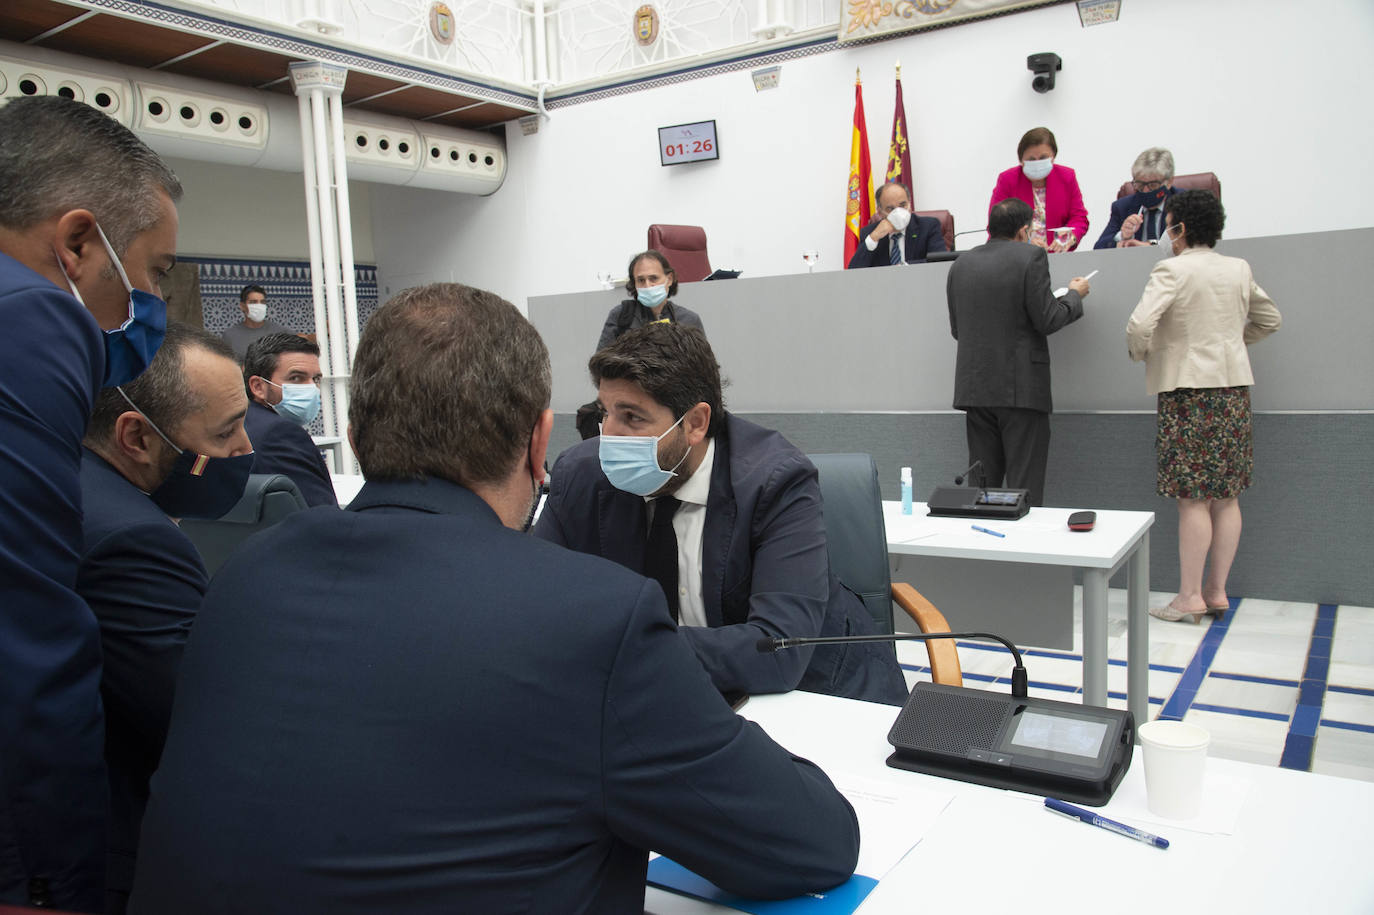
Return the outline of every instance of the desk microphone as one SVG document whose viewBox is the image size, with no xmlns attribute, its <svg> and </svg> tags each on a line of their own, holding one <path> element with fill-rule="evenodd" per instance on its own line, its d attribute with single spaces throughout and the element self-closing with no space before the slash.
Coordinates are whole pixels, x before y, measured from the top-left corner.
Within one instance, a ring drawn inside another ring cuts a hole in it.
<svg viewBox="0 0 1374 915">
<path fill-rule="evenodd" d="M 977 639 L 989 639 L 1000 643 L 1008 649 L 1013 656 L 1014 662 L 1011 679 L 1011 695 L 1016 698 L 1026 698 L 1028 694 L 1027 673 L 1018 650 L 1011 642 L 995 634 L 976 632 L 948 632 L 944 633 L 904 633 L 833 637 L 763 637 L 756 642 L 756 649 L 761 653 L 768 653 L 791 648 L 811 645 L 871 642 L 886 642 L 904 640 L 924 641 L 956 638 Z"/>
<path fill-rule="evenodd" d="M 962 486 L 967 478 L 975 469 L 979 471 L 979 484 L 978 488 L 981 490 L 986 490 L 986 475 L 981 460 L 975 460 L 966 470 L 954 477 L 954 482 L 956 486 Z"/>
</svg>

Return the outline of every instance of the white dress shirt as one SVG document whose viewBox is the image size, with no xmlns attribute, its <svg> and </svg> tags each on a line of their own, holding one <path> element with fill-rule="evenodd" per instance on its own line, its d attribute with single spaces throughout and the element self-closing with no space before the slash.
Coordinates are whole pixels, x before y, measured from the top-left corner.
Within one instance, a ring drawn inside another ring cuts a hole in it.
<svg viewBox="0 0 1374 915">
<path fill-rule="evenodd" d="M 702 557 L 704 525 L 714 457 L 714 439 L 708 439 L 707 449 L 700 465 L 690 478 L 673 496 L 681 503 L 673 518 L 673 526 L 677 544 L 680 625 L 706 627 L 707 623 L 702 596 Z M 653 499 L 647 499 L 651 506 L 650 527 L 652 522 Z"/>
</svg>

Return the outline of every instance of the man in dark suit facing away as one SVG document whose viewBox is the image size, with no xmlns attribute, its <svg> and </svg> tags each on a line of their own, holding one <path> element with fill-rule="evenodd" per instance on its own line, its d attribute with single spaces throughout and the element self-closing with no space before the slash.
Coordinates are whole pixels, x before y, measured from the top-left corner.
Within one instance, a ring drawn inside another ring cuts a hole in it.
<svg viewBox="0 0 1374 915">
<path fill-rule="evenodd" d="M 862 230 L 859 244 L 848 265 L 849 269 L 894 265 L 924 263 L 929 252 L 943 252 L 948 250 L 939 221 L 931 217 L 917 216 L 911 209 L 910 194 L 905 185 L 898 182 L 887 182 L 880 187 L 875 195 L 877 218 Z"/>
<path fill-rule="evenodd" d="M 492 294 L 453 283 L 406 289 L 374 313 L 359 343 L 351 383 L 350 434 L 367 482 L 345 511 L 301 511 L 247 541 L 215 575 L 185 654 L 170 731 L 145 820 L 132 908 L 135 913 L 447 913 L 451 912 L 610 913 L 642 912 L 648 848 L 659 851 L 730 891 L 754 897 L 786 897 L 839 884 L 853 873 L 859 838 L 854 812 L 818 767 L 792 756 L 728 708 L 675 628 L 658 585 L 613 563 L 557 547 L 524 533 L 535 508 L 553 419 L 548 352 L 533 327 L 513 306 Z"/>
<path fill-rule="evenodd" d="M 1052 407 L 1048 335 L 1083 316 L 1082 298 L 1089 293 L 1089 282 L 1076 276 L 1062 297 L 1052 295 L 1046 250 L 1028 243 L 1032 215 L 1029 205 L 1013 197 L 997 204 L 989 214 L 989 241 L 961 255 L 947 274 L 947 295 L 951 332 L 958 342 L 953 407 L 965 411 L 970 464 L 981 460 L 988 486 L 1006 486 L 1028 489 L 1030 505 L 1042 505 L 1050 434 L 1049 419 Z"/>
<path fill-rule="evenodd" d="M 830 568 L 817 470 L 804 454 L 781 435 L 724 411 L 718 363 L 703 333 L 686 325 L 652 324 L 631 331 L 592 357 L 589 367 L 605 417 L 600 436 L 572 447 L 560 457 L 535 535 L 579 551 L 601 556 L 660 581 L 684 638 L 723 694 L 760 694 L 802 690 L 900 705 L 909 695 L 891 644 L 863 643 L 806 647 L 788 652 L 760 653 L 756 646 L 763 637 L 810 637 L 873 634 L 877 628 L 858 594 L 846 588 Z"/>
<path fill-rule="evenodd" d="M 322 377 L 318 345 L 296 334 L 269 334 L 249 344 L 243 362 L 244 383 L 250 401 L 245 425 L 255 448 L 254 474 L 283 474 L 295 483 L 309 506 L 326 505 L 337 507 L 337 499 L 328 469 L 307 428 L 319 413 L 321 402 L 320 382 Z"/>
<path fill-rule="evenodd" d="M 166 732 L 182 649 L 207 585 L 207 572 L 195 547 L 178 527 L 173 517 L 217 517 L 233 506 L 242 493 L 253 458 L 244 426 L 245 400 L 233 351 L 221 338 L 174 323 L 147 371 L 128 385 L 103 391 L 96 400 L 82 455 L 83 540 L 76 589 L 99 621 L 104 664 L 100 686 L 106 714 L 105 752 L 110 778 L 112 808 L 106 913 L 123 913 L 132 884 L 136 846 L 151 773 L 156 769 Z"/>
</svg>

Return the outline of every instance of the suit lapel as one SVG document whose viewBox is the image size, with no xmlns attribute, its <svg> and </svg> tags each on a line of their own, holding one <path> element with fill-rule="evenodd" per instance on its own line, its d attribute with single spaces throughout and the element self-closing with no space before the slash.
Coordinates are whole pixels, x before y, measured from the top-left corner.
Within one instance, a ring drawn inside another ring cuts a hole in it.
<svg viewBox="0 0 1374 915">
<path fill-rule="evenodd" d="M 597 498 L 599 551 L 600 555 L 640 574 L 644 574 L 647 537 L 647 512 L 643 498 L 610 487 L 598 491 Z"/>
<path fill-rule="evenodd" d="M 722 609 L 723 583 L 735 533 L 736 507 L 731 479 L 731 466 L 728 436 L 723 432 L 715 439 L 715 451 L 703 533 L 702 558 L 702 598 L 708 625 L 715 628 L 724 624 Z"/>
</svg>

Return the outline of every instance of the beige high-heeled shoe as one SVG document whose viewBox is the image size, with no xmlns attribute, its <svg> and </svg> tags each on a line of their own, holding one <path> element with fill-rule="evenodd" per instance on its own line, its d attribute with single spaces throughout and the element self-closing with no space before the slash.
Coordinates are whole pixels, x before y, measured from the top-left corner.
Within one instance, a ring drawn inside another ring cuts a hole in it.
<svg viewBox="0 0 1374 915">
<path fill-rule="evenodd" d="M 1154 617 L 1167 621 L 1185 621 L 1192 624 L 1197 624 L 1203 616 L 1209 615 L 1210 610 L 1206 609 L 1194 612 L 1182 612 L 1170 604 L 1159 607 L 1150 607 L 1149 614 Z"/>
</svg>

